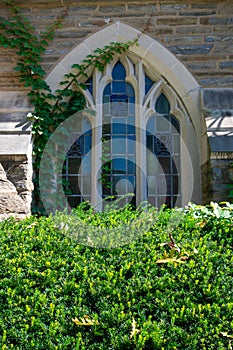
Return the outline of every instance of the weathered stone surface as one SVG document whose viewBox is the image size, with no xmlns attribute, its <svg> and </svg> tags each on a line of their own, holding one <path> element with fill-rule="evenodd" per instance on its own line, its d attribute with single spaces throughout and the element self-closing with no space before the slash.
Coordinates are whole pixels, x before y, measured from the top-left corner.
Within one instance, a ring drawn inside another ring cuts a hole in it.
<svg viewBox="0 0 233 350">
<path fill-rule="evenodd" d="M 29 149 L 31 140 L 31 136 L 29 135 L 12 135 L 6 134 L 8 135 L 3 134 L 5 135 L 0 135 L 0 155 L 14 155 L 27 154 Z"/>
<path fill-rule="evenodd" d="M 227 61 L 225 62 L 221 62 L 219 66 L 221 69 L 232 69 L 233 71 L 233 61 Z"/>
<path fill-rule="evenodd" d="M 219 17 L 215 16 L 217 17 L 209 17 L 201 18 L 200 20 L 200 24 L 207 25 L 229 25 L 233 24 L 233 17 Z"/>
<path fill-rule="evenodd" d="M 181 17 L 183 18 L 175 17 L 164 17 L 166 18 L 161 18 L 157 19 L 157 24 L 160 25 L 169 25 L 173 26 L 186 25 L 184 24 L 191 25 L 196 25 L 197 23 L 197 18 L 193 17 Z"/>
<path fill-rule="evenodd" d="M 200 54 L 205 55 L 203 54 L 208 54 L 213 47 L 213 45 L 208 45 L 202 44 L 204 45 L 181 45 L 171 46 L 169 47 L 171 51 L 175 54 L 193 55 Z"/>
<path fill-rule="evenodd" d="M 6 218 L 7 217 L 11 214 L 15 215 L 19 214 L 22 216 L 24 216 L 29 213 L 27 208 L 24 202 L 20 196 L 18 194 L 14 185 L 7 179 L 6 174 L 1 164 L 0 165 L 0 219 Z"/>
<path fill-rule="evenodd" d="M 228 109 L 233 110 L 233 88 L 229 88 L 223 89 L 212 88 L 214 89 L 203 89 L 203 100 L 205 108 L 210 109 L 215 109 L 222 110 L 220 109 L 226 110 Z"/>
</svg>

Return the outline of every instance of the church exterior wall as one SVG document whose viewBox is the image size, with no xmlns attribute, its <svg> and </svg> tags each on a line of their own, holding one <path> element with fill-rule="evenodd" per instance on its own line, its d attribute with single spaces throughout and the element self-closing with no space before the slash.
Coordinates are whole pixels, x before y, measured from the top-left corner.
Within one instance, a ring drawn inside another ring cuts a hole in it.
<svg viewBox="0 0 233 350">
<path fill-rule="evenodd" d="M 200 103 L 207 125 L 207 130 L 210 142 L 210 159 L 203 165 L 203 201 L 207 202 L 212 199 L 217 201 L 226 200 L 228 193 L 227 184 L 231 183 L 232 174 L 229 166 L 233 161 L 233 116 L 233 38 L 232 34 L 233 24 L 233 3 L 229 0 L 222 1 L 196 0 L 171 0 L 99 1 L 45 0 L 21 0 L 16 3 L 25 15 L 40 32 L 65 13 L 62 28 L 57 30 L 54 39 L 50 44 L 43 57 L 43 67 L 48 74 L 70 51 L 90 36 L 100 30 L 117 21 L 124 23 L 146 34 L 160 43 L 172 53 L 189 71 L 201 87 L 201 99 Z M 19 83 L 17 72 L 13 70 L 15 63 L 14 52 L 0 48 L 0 162 L 3 166 L 8 180 L 14 183 L 18 194 L 25 203 L 30 202 L 31 182 L 31 139 L 29 126 L 26 119 L 26 115 L 30 110 L 26 88 Z M 22 178 L 20 181 L 24 184 L 19 186 L 9 170 L 18 168 Z M 2 18 L 8 13 L 1 1 L 0 11 Z M 29 212 L 27 203 L 25 210 L 25 214 Z M 16 141 L 22 148 L 14 146 Z"/>
</svg>

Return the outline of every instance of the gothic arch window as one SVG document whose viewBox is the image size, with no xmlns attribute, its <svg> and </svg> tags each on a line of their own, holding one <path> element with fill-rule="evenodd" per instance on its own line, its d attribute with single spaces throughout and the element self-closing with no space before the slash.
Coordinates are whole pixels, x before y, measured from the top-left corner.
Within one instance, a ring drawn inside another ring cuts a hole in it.
<svg viewBox="0 0 233 350">
<path fill-rule="evenodd" d="M 85 201 L 91 202 L 91 165 L 92 161 L 91 159 L 92 137 L 92 131 L 91 124 L 88 118 L 82 117 L 79 133 L 71 133 L 69 139 L 68 137 L 67 143 L 72 145 L 67 152 L 65 161 L 63 167 L 63 188 L 66 194 L 67 199 L 70 207 L 75 207 L 81 203 Z"/>
<path fill-rule="evenodd" d="M 170 115 L 170 105 L 165 95 L 162 92 L 155 103 L 155 114 L 150 117 L 147 123 L 146 131 L 147 139 L 146 138 L 147 148 L 151 153 L 147 156 L 147 190 L 148 202 L 154 206 L 159 207 L 163 204 L 169 207 L 173 207 L 181 204 L 180 183 L 181 179 L 180 174 L 180 128 L 178 120 L 174 116 Z"/>
<path fill-rule="evenodd" d="M 95 117 L 89 119 L 92 138 L 89 176 L 91 187 L 87 193 L 73 195 L 77 199 L 72 199 L 72 194 L 68 195 L 71 201 L 83 201 L 87 197 L 97 209 L 101 209 L 101 204 L 110 193 L 114 198 L 128 192 L 134 192 L 136 205 L 146 200 L 159 207 L 163 202 L 172 207 L 176 205 L 184 206 L 190 201 L 201 202 L 201 167 L 208 159 L 206 130 L 200 106 L 200 87 L 182 63 L 156 40 L 127 25 L 117 22 L 102 29 L 85 40 L 64 57 L 46 78 L 52 90 L 56 90 L 60 81 L 69 70 L 72 64 L 79 62 L 98 47 L 102 47 L 114 41 L 124 41 L 133 40 L 138 37 L 138 46 L 134 46 L 122 55 L 116 56 L 114 61 L 106 65 L 104 72 L 94 70 L 85 82 L 87 89 L 83 91 L 88 105 L 95 111 Z M 83 179 L 84 175 L 80 166 L 80 172 L 72 174 L 73 178 Z M 68 164 L 64 176 L 68 179 L 70 173 Z M 104 158 L 108 161 L 105 174 L 103 170 Z M 157 179 L 162 172 L 161 184 Z M 83 191 L 85 187 L 81 184 L 79 189 Z M 101 176 L 105 179 L 105 183 L 100 181 Z M 81 163 L 85 157 L 80 157 Z"/>
<path fill-rule="evenodd" d="M 171 103 L 176 104 L 175 96 L 171 89 L 156 75 L 149 76 L 148 68 L 142 64 L 141 60 L 134 60 L 126 55 L 117 58 L 114 62 L 106 66 L 105 72 L 94 71 L 86 82 L 87 90 L 82 91 L 86 96 L 87 102 L 96 110 L 96 117 L 93 125 L 84 120 L 83 129 L 83 134 L 74 142 L 67 155 L 65 170 L 63 175 L 67 182 L 69 205 L 74 206 L 86 199 L 96 204 L 96 197 L 103 207 L 106 200 L 113 200 L 122 197 L 124 203 L 129 202 L 137 206 L 143 200 L 149 201 L 153 206 L 160 207 L 163 203 L 170 207 L 180 204 L 181 195 L 179 183 L 180 179 L 180 127 L 178 119 L 170 113 L 171 107 L 169 100 L 164 93 L 170 94 Z M 92 158 L 92 181 L 90 181 L 91 164 L 83 167 L 82 160 L 93 147 Z M 87 190 L 92 187 L 96 190 L 91 192 Z M 91 142 L 93 133 L 95 142 Z M 126 197 L 130 192 L 132 196 Z"/>
</svg>

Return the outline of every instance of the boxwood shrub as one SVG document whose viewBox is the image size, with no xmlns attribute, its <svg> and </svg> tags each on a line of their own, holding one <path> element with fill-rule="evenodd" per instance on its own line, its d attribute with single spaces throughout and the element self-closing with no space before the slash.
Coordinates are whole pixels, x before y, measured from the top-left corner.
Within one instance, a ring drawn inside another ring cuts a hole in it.
<svg viewBox="0 0 233 350">
<path fill-rule="evenodd" d="M 52 217 L 32 217 L 19 221 L 10 218 L 0 223 L 1 244 L 0 249 L 0 337 L 1 349 L 37 349 L 41 350 L 56 349 L 104 350 L 141 349 L 223 350 L 232 349 L 233 333 L 233 280 L 232 227 L 233 205 L 226 203 L 220 205 L 213 203 L 207 207 L 190 204 L 184 209 L 163 210 L 147 209 L 154 219 L 148 230 L 135 240 L 122 246 L 110 249 L 93 247 L 82 244 L 57 227 Z M 121 229 L 121 222 L 130 222 L 137 219 L 139 212 L 128 207 L 103 213 L 96 213 L 91 209 L 81 208 L 76 209 L 75 214 L 87 225 L 110 227 L 116 225 Z"/>
</svg>

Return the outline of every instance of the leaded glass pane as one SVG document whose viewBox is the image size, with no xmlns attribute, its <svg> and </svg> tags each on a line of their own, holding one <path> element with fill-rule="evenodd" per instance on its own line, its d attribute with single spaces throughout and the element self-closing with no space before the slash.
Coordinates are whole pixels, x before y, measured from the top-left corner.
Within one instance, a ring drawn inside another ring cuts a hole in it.
<svg viewBox="0 0 233 350">
<path fill-rule="evenodd" d="M 106 186 L 106 181 L 102 185 L 103 198 L 110 195 L 115 196 L 124 195 L 131 191 L 136 192 L 135 185 L 136 187 L 135 150 L 135 106 L 130 104 L 134 102 L 134 90 L 132 86 L 125 81 L 126 73 L 124 66 L 121 62 L 117 62 L 113 69 L 112 74 L 113 81 L 104 90 L 103 101 L 109 105 L 103 107 L 103 139 L 109 136 L 111 140 L 109 144 L 110 148 L 108 154 L 103 155 L 105 160 L 107 155 L 109 158 L 108 167 L 105 162 L 102 167 L 102 175 L 107 181 L 110 185 Z M 108 116 L 108 111 L 110 111 L 110 116 Z M 106 127 L 106 123 L 109 125 Z"/>
<path fill-rule="evenodd" d="M 157 113 L 162 114 L 168 114 L 170 111 L 170 105 L 167 98 L 166 97 L 162 92 L 158 98 L 155 105 L 155 109 Z"/>
<path fill-rule="evenodd" d="M 145 76 L 145 94 L 147 94 L 147 93 L 153 85 L 155 83 L 147 76 Z"/>
<path fill-rule="evenodd" d="M 179 124 L 175 118 L 169 114 L 155 114 L 148 120 L 147 127 L 147 149 L 150 151 L 147 157 L 148 195 L 148 202 L 158 207 L 165 203 L 168 207 L 172 207 L 176 205 L 176 199 L 181 196 L 179 192 L 180 170 L 180 135 L 178 134 Z M 162 112 L 166 112 L 164 108 Z"/>
<path fill-rule="evenodd" d="M 67 197 L 68 202 L 71 207 L 74 207 L 84 201 L 90 200 L 91 192 L 91 159 L 92 137 L 91 124 L 87 118 L 82 118 L 81 129 L 79 134 L 75 133 L 70 135 L 70 140 L 75 140 L 72 145 L 68 150 L 63 170 L 63 178 L 65 185 L 63 186 Z"/>
</svg>

